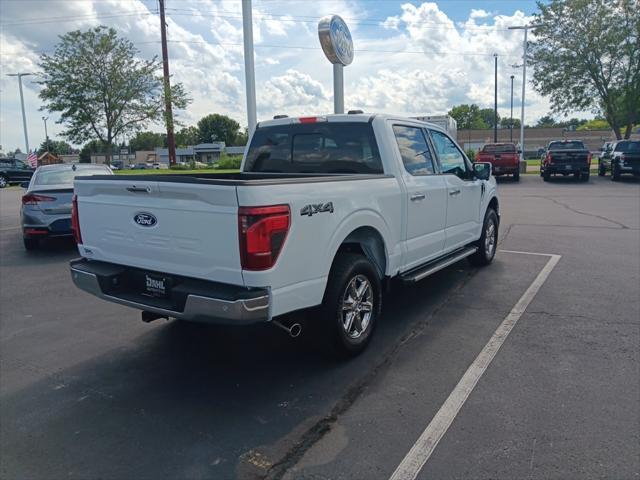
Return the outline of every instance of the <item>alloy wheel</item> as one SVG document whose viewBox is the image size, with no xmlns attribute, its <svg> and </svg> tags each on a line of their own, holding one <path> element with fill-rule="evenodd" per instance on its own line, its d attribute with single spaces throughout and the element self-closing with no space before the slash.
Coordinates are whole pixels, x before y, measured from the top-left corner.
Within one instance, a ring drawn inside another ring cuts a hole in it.
<svg viewBox="0 0 640 480">
<path fill-rule="evenodd" d="M 371 284 L 367 277 L 361 274 L 358 274 L 350 280 L 345 290 L 342 302 L 341 321 L 343 329 L 347 336 L 353 339 L 357 339 L 366 331 L 369 326 L 374 309 L 373 300 L 373 289 Z"/>
</svg>

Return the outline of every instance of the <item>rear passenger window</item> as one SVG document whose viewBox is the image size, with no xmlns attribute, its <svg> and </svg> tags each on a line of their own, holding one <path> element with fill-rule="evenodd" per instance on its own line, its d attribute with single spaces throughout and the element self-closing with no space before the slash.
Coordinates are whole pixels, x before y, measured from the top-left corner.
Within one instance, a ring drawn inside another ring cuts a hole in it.
<svg viewBox="0 0 640 480">
<path fill-rule="evenodd" d="M 393 129 L 405 169 L 412 175 L 427 175 L 435 173 L 434 165 L 431 153 L 426 139 L 424 133 L 421 128 L 408 126 L 394 125 Z"/>
</svg>

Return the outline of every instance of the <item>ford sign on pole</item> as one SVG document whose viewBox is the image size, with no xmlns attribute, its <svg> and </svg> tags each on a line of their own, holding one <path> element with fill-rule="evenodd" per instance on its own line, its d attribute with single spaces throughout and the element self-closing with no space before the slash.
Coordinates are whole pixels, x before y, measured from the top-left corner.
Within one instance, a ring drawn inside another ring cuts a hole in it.
<svg viewBox="0 0 640 480">
<path fill-rule="evenodd" d="M 326 56 L 333 65 L 334 81 L 334 113 L 344 113 L 344 104 L 343 67 L 352 63 L 354 55 L 353 43 L 351 35 L 347 26 L 343 19 L 337 15 L 329 15 L 320 20 L 318 26 L 318 33 L 321 46 Z"/>
</svg>

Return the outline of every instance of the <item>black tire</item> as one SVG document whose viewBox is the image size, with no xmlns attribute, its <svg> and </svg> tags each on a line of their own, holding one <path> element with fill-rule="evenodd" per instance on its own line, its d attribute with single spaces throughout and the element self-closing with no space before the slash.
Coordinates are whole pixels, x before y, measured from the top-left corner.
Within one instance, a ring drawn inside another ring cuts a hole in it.
<svg viewBox="0 0 640 480">
<path fill-rule="evenodd" d="M 550 179 L 550 173 L 548 173 L 545 169 L 545 171 L 542 176 L 543 176 L 543 180 L 544 182 L 548 182 Z"/>
<path fill-rule="evenodd" d="M 604 177 L 606 174 L 606 170 L 604 166 L 605 165 L 600 164 L 598 170 L 598 176 Z"/>
<path fill-rule="evenodd" d="M 324 339 L 329 353 L 340 358 L 354 357 L 364 351 L 372 336 L 381 310 L 382 302 L 381 283 L 376 269 L 368 259 L 361 255 L 349 253 L 341 253 L 335 260 L 332 267 L 320 312 Z M 353 297 L 352 288 L 366 288 L 363 278 L 368 282 L 369 289 L 363 291 L 360 299 L 352 299 L 357 301 L 357 312 L 344 310 L 346 305 L 352 305 L 356 302 L 346 302 Z M 354 314 L 348 328 L 347 326 L 347 316 L 350 312 Z M 366 326 L 361 325 L 368 312 L 370 312 Z M 360 310 L 360 307 L 366 308 L 368 303 L 370 311 Z M 363 329 L 358 332 L 358 324 Z"/>
<path fill-rule="evenodd" d="M 620 171 L 619 166 L 615 164 L 613 164 L 612 167 L 611 176 L 611 180 L 614 181 L 619 181 L 620 179 L 621 174 Z"/>
<path fill-rule="evenodd" d="M 485 215 L 480 239 L 476 243 L 478 250 L 474 254 L 468 257 L 470 264 L 477 266 L 484 266 L 490 264 L 494 259 L 497 247 L 499 223 L 496 211 L 489 207 Z M 486 241 L 490 233 L 494 239 L 492 243 Z M 492 223 L 493 225 L 493 229 L 489 228 Z"/>
<path fill-rule="evenodd" d="M 32 251 L 38 249 L 40 245 L 39 239 L 33 238 L 23 238 L 23 240 L 24 248 L 28 251 Z"/>
<path fill-rule="evenodd" d="M 8 186 L 9 185 L 8 181 L 5 176 L 1 175 L 0 176 L 0 188 L 4 188 Z"/>
<path fill-rule="evenodd" d="M 580 177 L 580 181 L 585 182 L 585 183 L 589 181 L 590 177 L 590 172 L 583 172 Z"/>
<path fill-rule="evenodd" d="M 520 178 L 520 174 L 521 173 L 517 172 L 513 174 L 513 178 L 515 182 L 519 182 Z"/>
</svg>

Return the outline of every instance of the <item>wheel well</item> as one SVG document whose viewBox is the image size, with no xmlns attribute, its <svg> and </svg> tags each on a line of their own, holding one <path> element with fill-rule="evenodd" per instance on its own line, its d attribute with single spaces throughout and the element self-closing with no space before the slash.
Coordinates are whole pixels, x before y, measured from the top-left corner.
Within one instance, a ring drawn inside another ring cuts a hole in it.
<svg viewBox="0 0 640 480">
<path fill-rule="evenodd" d="M 499 217 L 500 212 L 499 211 L 499 205 L 497 197 L 493 197 L 490 201 L 488 207 L 493 209 Z"/>
<path fill-rule="evenodd" d="M 383 279 L 386 271 L 386 251 L 383 238 L 377 230 L 371 227 L 360 227 L 349 234 L 344 240 L 337 251 L 336 256 L 343 252 L 357 253 L 366 257 L 374 266 L 380 278 Z"/>
</svg>

